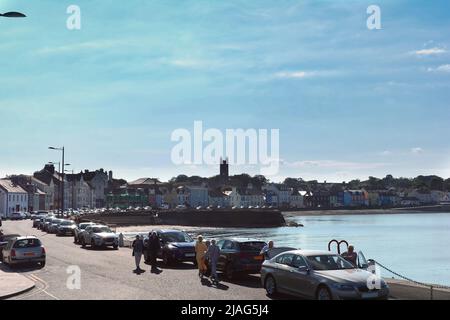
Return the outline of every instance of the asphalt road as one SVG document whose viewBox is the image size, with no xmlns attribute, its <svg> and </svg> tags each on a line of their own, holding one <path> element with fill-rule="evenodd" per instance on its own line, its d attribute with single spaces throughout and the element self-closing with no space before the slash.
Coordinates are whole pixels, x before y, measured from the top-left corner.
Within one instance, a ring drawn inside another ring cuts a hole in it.
<svg viewBox="0 0 450 320">
<path fill-rule="evenodd" d="M 35 235 L 43 242 L 47 253 L 47 263 L 44 269 L 29 267 L 14 269 L 14 272 L 19 272 L 36 282 L 36 288 L 22 295 L 17 296 L 11 299 L 68 300 L 77 300 L 81 299 L 94 300 L 122 299 L 143 300 L 177 300 L 181 299 L 204 300 L 212 299 L 223 300 L 264 300 L 268 298 L 260 284 L 260 279 L 258 275 L 253 275 L 230 282 L 222 279 L 221 283 L 216 287 L 211 285 L 207 280 L 203 282 L 199 279 L 197 269 L 190 263 L 168 268 L 160 266 L 161 274 L 150 273 L 150 266 L 141 263 L 141 267 L 147 271 L 139 275 L 132 273 L 135 267 L 130 248 L 122 248 L 118 250 L 108 249 L 93 250 L 89 248 L 84 249 L 73 243 L 73 237 L 60 237 L 32 228 L 32 220 L 24 221 L 3 221 L 3 227 L 4 233 L 15 233 L 23 235 Z M 67 282 L 70 276 L 67 269 L 71 266 L 79 266 L 81 273 L 80 289 L 68 289 Z M 0 263 L 0 268 L 6 271 L 10 271 L 9 267 Z"/>
</svg>

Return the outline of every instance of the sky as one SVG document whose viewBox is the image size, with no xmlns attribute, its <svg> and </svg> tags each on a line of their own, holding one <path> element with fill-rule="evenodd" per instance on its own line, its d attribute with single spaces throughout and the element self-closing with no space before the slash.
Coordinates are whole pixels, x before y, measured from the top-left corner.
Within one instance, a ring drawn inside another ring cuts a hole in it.
<svg viewBox="0 0 450 320">
<path fill-rule="evenodd" d="M 0 176 L 19 173 L 31 174 L 50 161 L 59 162 L 60 153 L 48 150 L 49 146 L 65 146 L 69 170 L 100 169 L 113 170 L 115 177 L 131 180 L 143 177 L 157 177 L 165 181 L 179 174 L 211 176 L 219 173 L 215 165 L 176 165 L 171 161 L 172 132 L 181 127 L 193 132 L 194 121 L 202 121 L 204 128 L 231 129 L 280 129 L 280 169 L 269 180 L 280 181 L 289 176 L 340 182 L 390 174 L 407 178 L 428 173 L 450 178 L 450 3 L 446 0 L 421 1 L 413 0 L 366 1 L 230 0 L 143 1 L 83 0 L 0 0 L 0 12 L 19 11 L 27 15 L 26 19 L 0 19 Z M 376 3 L 381 9 L 381 30 L 367 29 L 367 7 Z M 77 4 L 81 11 L 81 30 L 69 30 L 66 25 L 68 6 Z M 260 167 L 249 165 L 231 166 L 230 173 L 260 174 Z"/>
</svg>

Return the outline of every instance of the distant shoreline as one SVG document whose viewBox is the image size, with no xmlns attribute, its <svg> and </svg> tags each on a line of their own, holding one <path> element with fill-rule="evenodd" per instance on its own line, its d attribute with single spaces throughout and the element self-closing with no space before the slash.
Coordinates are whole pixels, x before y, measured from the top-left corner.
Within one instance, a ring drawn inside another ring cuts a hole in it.
<svg viewBox="0 0 450 320">
<path fill-rule="evenodd" d="M 440 205 L 438 206 L 430 206 L 407 208 L 376 209 L 341 209 L 319 210 L 286 211 L 283 211 L 283 215 L 288 218 L 290 217 L 311 216 L 323 216 L 346 215 L 370 215 L 393 214 L 409 214 L 432 213 L 450 213 L 450 205 Z"/>
</svg>

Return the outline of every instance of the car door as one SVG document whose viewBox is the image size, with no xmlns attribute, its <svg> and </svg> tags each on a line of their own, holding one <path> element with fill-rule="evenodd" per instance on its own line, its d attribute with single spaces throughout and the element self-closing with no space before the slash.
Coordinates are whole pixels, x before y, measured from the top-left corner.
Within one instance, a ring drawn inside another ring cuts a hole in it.
<svg viewBox="0 0 450 320">
<path fill-rule="evenodd" d="M 295 255 L 292 262 L 291 266 L 289 268 L 289 275 L 287 281 L 289 288 L 290 292 L 296 295 L 299 295 L 304 297 L 313 298 L 315 294 L 315 290 L 314 279 L 311 275 L 311 270 L 304 257 L 300 255 Z"/>
<path fill-rule="evenodd" d="M 221 248 L 220 246 L 220 254 L 217 265 L 217 269 L 222 271 L 226 268 L 225 267 L 229 260 L 231 260 L 231 256 L 233 249 L 233 242 L 230 240 L 224 240 L 222 246 Z"/>
<path fill-rule="evenodd" d="M 294 255 L 295 254 L 287 253 L 281 255 L 276 258 L 275 263 L 275 267 L 273 273 L 278 289 L 284 291 L 290 291 L 290 287 L 289 282 L 291 266 Z"/>
</svg>

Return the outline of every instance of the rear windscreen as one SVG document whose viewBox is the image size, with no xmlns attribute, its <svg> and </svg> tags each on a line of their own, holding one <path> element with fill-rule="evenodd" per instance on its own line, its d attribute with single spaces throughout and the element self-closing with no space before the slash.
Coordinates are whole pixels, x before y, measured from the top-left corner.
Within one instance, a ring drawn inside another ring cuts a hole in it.
<svg viewBox="0 0 450 320">
<path fill-rule="evenodd" d="M 24 248 L 29 248 L 40 247 L 41 245 L 41 244 L 40 240 L 36 239 L 22 239 L 24 240 L 19 240 L 14 244 L 14 248 L 19 248 L 17 249 Z"/>
<path fill-rule="evenodd" d="M 262 249 L 266 244 L 263 242 L 244 242 L 239 244 L 240 250 L 245 251 L 261 251 Z"/>
</svg>

